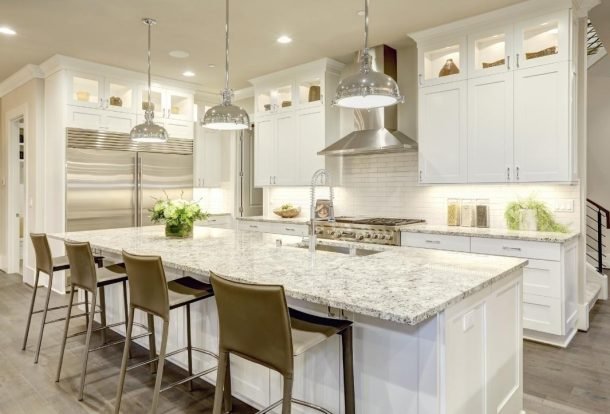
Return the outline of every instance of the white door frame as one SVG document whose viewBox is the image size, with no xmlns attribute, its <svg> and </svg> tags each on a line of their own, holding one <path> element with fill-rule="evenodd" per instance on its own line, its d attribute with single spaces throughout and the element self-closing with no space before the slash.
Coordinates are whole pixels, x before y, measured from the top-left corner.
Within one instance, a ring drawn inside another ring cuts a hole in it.
<svg viewBox="0 0 610 414">
<path fill-rule="evenodd" d="M 28 125 L 29 119 L 28 108 L 25 104 L 6 112 L 5 117 L 7 121 L 6 125 L 7 147 L 7 183 L 6 242 L 6 269 L 7 273 L 15 273 L 19 271 L 19 220 L 14 219 L 19 212 L 19 206 L 21 195 L 19 189 L 19 143 L 14 138 L 15 121 L 21 118 L 24 120 L 24 176 L 25 200 L 28 200 L 27 148 L 28 150 L 29 132 Z M 24 235 L 28 233 L 27 205 L 23 212 L 24 218 Z M 25 269 L 26 262 L 27 249 L 24 247 L 24 252 L 23 265 Z"/>
</svg>

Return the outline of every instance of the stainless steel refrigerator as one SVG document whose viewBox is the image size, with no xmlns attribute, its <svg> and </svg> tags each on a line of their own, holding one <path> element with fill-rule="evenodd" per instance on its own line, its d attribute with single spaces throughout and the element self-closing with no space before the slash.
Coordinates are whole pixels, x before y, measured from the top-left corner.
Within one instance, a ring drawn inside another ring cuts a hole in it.
<svg viewBox="0 0 610 414">
<path fill-rule="evenodd" d="M 68 128 L 67 133 L 66 206 L 66 231 L 75 231 L 142 226 L 151 225 L 149 212 L 156 200 L 163 197 L 192 199 L 193 177 L 193 143 L 189 140 L 170 139 L 166 144 L 133 144 L 127 134 L 114 133 Z"/>
</svg>

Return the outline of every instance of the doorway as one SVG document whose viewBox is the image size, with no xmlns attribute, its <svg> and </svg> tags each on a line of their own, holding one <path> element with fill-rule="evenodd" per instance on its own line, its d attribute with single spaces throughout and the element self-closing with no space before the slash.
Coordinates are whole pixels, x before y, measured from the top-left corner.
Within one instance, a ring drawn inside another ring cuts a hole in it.
<svg viewBox="0 0 610 414">
<path fill-rule="evenodd" d="M 8 152 L 7 197 L 7 232 L 6 269 L 7 273 L 16 273 L 23 274 L 26 251 L 26 241 L 27 227 L 26 216 L 27 166 L 26 161 L 27 123 L 25 111 L 17 110 L 7 113 L 8 125 Z"/>
</svg>

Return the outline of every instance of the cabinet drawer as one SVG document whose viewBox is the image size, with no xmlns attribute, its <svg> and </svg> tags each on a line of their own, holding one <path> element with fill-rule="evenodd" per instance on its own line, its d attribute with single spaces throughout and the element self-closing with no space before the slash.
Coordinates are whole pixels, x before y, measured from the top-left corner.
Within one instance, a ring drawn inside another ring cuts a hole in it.
<svg viewBox="0 0 610 414">
<path fill-rule="evenodd" d="M 524 294 L 523 301 L 523 325 L 524 329 L 529 329 L 541 332 L 558 335 L 562 335 L 561 316 L 561 307 L 560 300 L 556 298 L 550 298 L 538 295 Z"/>
<path fill-rule="evenodd" d="M 562 258 L 560 250 L 561 246 L 559 243 L 549 243 L 530 241 L 486 238 L 472 237 L 471 242 L 472 252 L 485 254 L 515 257 L 533 259 L 549 260 L 558 261 Z"/>
<path fill-rule="evenodd" d="M 442 250 L 465 252 L 470 252 L 470 237 L 462 236 L 441 235 L 420 233 L 416 233 L 402 232 L 401 245 L 404 246 L 426 248 Z"/>
<path fill-rule="evenodd" d="M 205 221 L 200 223 L 199 225 L 201 226 L 210 227 L 214 227 L 231 228 L 232 226 L 232 217 L 230 216 L 211 216 Z"/>
<path fill-rule="evenodd" d="M 274 223 L 268 223 L 269 226 L 267 231 L 271 233 L 280 234 L 300 236 L 306 236 L 308 233 L 308 226 L 305 224 L 296 224 Z"/>
<path fill-rule="evenodd" d="M 529 264 L 524 269 L 524 293 L 560 299 L 561 295 L 561 262 L 529 259 Z"/>
<path fill-rule="evenodd" d="M 240 230 L 253 231 L 264 232 L 268 232 L 268 227 L 269 223 L 253 221 L 241 220 L 242 221 L 238 221 L 238 229 Z"/>
</svg>

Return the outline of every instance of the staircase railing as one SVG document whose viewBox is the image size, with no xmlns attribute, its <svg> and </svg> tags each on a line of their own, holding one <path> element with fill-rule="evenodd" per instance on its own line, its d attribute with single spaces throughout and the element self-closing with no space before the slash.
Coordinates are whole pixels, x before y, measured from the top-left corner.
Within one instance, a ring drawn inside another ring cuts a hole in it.
<svg viewBox="0 0 610 414">
<path fill-rule="evenodd" d="M 586 231 L 587 237 L 587 257 L 592 260 L 594 265 L 600 274 L 604 269 L 604 263 L 606 256 L 605 252 L 606 246 L 605 242 L 606 236 L 604 233 L 604 229 L 610 229 L 610 211 L 594 201 L 590 199 L 587 199 L 587 227 Z"/>
</svg>

